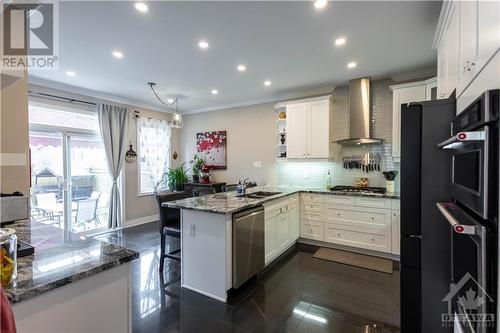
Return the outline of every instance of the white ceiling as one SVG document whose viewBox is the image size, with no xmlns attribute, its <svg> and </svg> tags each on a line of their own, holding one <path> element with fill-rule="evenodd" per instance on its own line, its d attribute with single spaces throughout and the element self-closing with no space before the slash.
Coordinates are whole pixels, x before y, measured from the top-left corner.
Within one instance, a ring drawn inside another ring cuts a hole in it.
<svg viewBox="0 0 500 333">
<path fill-rule="evenodd" d="M 41 71 L 29 73 L 36 78 L 49 80 L 122 97 L 161 109 L 162 105 L 157 102 L 147 86 L 148 81 L 155 81 L 162 91 L 181 95 L 180 109 L 186 113 L 282 99 L 327 89 L 360 76 L 384 77 L 396 73 L 409 72 L 436 67 L 436 53 L 431 47 L 441 5 L 441 1 L 366 1 L 331 1 L 324 10 L 316 10 L 311 1 L 247 2 L 177 2 L 155 1 L 147 2 L 150 11 L 144 14 L 135 10 L 133 1 L 68 1 L 59 4 L 60 55 L 59 71 Z M 345 47 L 334 47 L 334 39 L 341 36 L 348 38 Z M 199 50 L 198 43 L 203 38 L 211 44 L 207 50 Z M 124 53 L 124 59 L 116 59 L 110 53 L 118 49 Z M 236 66 L 243 62 L 248 69 L 243 73 L 237 72 Z M 356 61 L 359 65 L 353 70 L 345 68 L 349 61 Z M 75 78 L 64 75 L 67 70 L 77 72 Z M 262 82 L 267 79 L 272 81 L 272 87 L 265 87 Z M 211 95 L 211 89 L 218 89 L 219 95 Z"/>
</svg>

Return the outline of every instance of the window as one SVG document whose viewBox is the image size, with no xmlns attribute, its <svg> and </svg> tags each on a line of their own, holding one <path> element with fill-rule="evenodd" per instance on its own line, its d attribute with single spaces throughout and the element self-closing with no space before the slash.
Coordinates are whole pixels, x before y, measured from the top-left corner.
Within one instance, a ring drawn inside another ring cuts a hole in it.
<svg viewBox="0 0 500 333">
<path fill-rule="evenodd" d="M 172 131 L 167 121 L 163 120 L 140 117 L 137 121 L 137 132 L 139 163 L 139 194 L 149 194 L 166 189 L 167 185 L 165 178 L 166 173 L 170 165 L 170 159 L 171 137 Z"/>
</svg>

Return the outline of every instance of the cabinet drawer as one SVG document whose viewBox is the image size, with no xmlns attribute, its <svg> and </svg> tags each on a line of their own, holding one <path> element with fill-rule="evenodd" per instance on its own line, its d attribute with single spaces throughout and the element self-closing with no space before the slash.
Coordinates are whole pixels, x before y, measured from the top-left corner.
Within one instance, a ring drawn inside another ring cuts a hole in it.
<svg viewBox="0 0 500 333">
<path fill-rule="evenodd" d="M 311 203 L 302 203 L 300 209 L 301 207 L 301 211 L 310 212 L 314 212 L 323 214 L 324 212 L 324 206 L 323 204 Z"/>
<path fill-rule="evenodd" d="M 324 201 L 324 195 L 320 194 L 308 193 L 302 193 L 301 196 L 301 201 L 304 203 L 323 203 Z"/>
<path fill-rule="evenodd" d="M 391 200 L 393 199 L 374 198 L 366 197 L 356 197 L 356 206 L 362 207 L 379 208 L 391 209 L 392 205 L 391 204 Z"/>
<path fill-rule="evenodd" d="M 325 224 L 325 241 L 355 247 L 368 249 L 385 252 L 391 252 L 391 239 L 384 234 L 377 234 L 361 232 L 357 232 L 335 228 L 335 227 L 329 224 Z"/>
<path fill-rule="evenodd" d="M 301 211 L 300 217 L 301 215 L 301 220 L 306 220 L 320 222 L 324 222 L 324 215 L 323 213 L 313 212 Z"/>
<path fill-rule="evenodd" d="M 325 206 L 325 222 L 334 224 L 342 228 L 355 231 L 367 231 L 364 229 L 369 229 L 371 231 L 390 230 L 391 218 L 391 211 L 379 209 L 371 209 L 354 207 L 351 209 L 348 207 L 330 205 Z"/>
<path fill-rule="evenodd" d="M 301 221 L 300 231 L 302 239 L 303 238 L 304 238 L 323 241 L 324 239 L 324 227 L 323 223 L 311 221 Z"/>
<path fill-rule="evenodd" d="M 325 198 L 325 204 L 331 204 L 344 205 L 355 206 L 356 202 L 355 201 L 356 198 L 352 196 L 346 196 L 330 195 L 326 195 Z"/>
</svg>

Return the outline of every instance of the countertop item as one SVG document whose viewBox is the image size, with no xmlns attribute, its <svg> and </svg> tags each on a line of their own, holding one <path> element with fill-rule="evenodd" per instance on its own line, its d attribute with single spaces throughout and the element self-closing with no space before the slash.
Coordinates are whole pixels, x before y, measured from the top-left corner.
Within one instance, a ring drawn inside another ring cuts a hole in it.
<svg viewBox="0 0 500 333">
<path fill-rule="evenodd" d="M 399 199 L 399 193 L 374 194 L 370 193 L 344 192 L 331 191 L 324 189 L 312 189 L 285 187 L 256 187 L 247 190 L 247 195 L 258 191 L 281 192 L 275 195 L 264 198 L 259 198 L 237 197 L 235 191 L 214 194 L 200 197 L 196 197 L 162 203 L 166 207 L 204 211 L 212 213 L 225 214 L 230 214 L 234 213 L 263 204 L 264 202 L 284 197 L 296 193 L 314 193 L 334 195 L 359 196 L 368 197 L 382 198 Z"/>
<path fill-rule="evenodd" d="M 35 246 L 36 250 L 34 254 L 18 259 L 17 278 L 5 291 L 10 302 L 15 303 L 26 300 L 73 282 L 93 275 L 131 261 L 139 257 L 137 252 L 90 238 L 81 237 L 72 233 L 66 233 L 61 229 L 28 220 L 24 220 L 8 226 L 15 229 L 18 238 Z"/>
</svg>

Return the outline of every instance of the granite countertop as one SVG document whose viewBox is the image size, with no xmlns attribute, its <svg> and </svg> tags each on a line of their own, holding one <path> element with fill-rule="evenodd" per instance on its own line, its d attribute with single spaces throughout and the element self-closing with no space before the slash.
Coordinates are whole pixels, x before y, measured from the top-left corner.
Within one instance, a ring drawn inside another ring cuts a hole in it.
<svg viewBox="0 0 500 333">
<path fill-rule="evenodd" d="M 17 271 L 17 278 L 10 286 L 4 289 L 11 303 L 15 303 L 29 299 L 54 289 L 131 261 L 139 257 L 137 252 L 90 238 L 82 237 L 73 233 L 65 233 L 62 229 L 27 220 L 18 222 L 4 227 L 16 229 L 17 238 L 32 244 L 35 248 L 35 253 L 29 256 L 18 258 Z"/>
<path fill-rule="evenodd" d="M 175 201 L 165 202 L 161 205 L 167 207 L 203 211 L 220 214 L 230 214 L 260 205 L 267 201 L 278 199 L 296 193 L 314 193 L 334 195 L 359 196 L 367 197 L 382 198 L 399 199 L 399 193 L 374 194 L 358 193 L 351 193 L 331 191 L 324 189 L 309 189 L 289 187 L 255 187 L 247 189 L 247 194 L 259 191 L 282 192 L 278 194 L 260 199 L 256 199 L 245 197 L 237 197 L 234 191 L 230 192 L 220 193 L 199 197 L 194 197 Z"/>
</svg>

